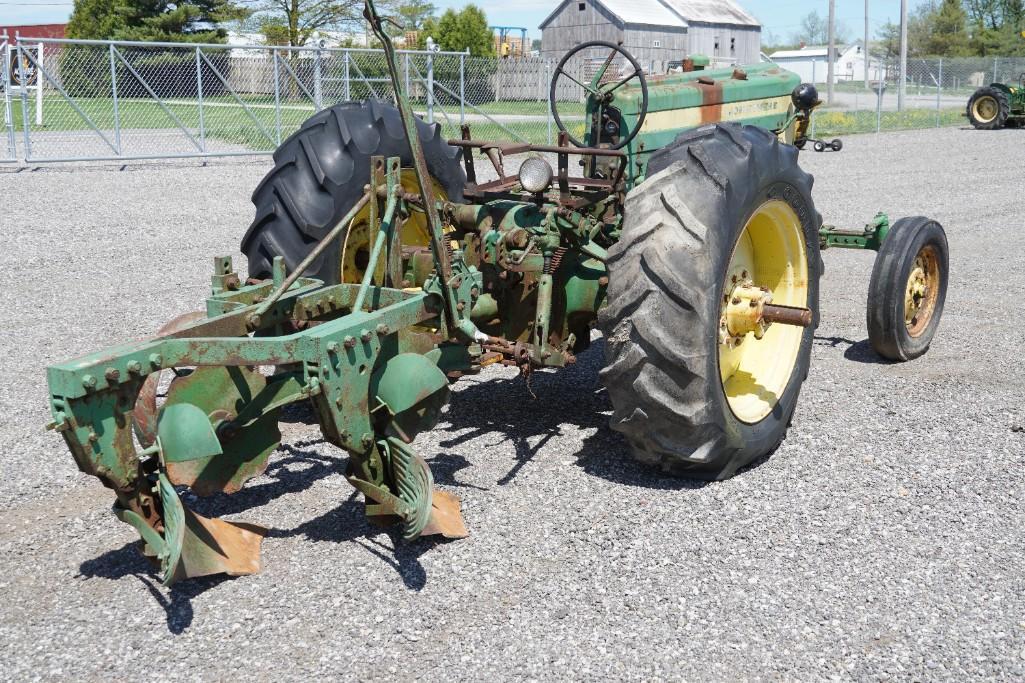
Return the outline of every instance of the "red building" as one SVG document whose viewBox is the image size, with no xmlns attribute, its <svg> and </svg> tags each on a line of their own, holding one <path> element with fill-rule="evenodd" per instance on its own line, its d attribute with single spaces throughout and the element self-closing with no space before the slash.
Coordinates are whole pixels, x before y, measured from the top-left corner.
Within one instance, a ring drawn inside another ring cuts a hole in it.
<svg viewBox="0 0 1025 683">
<path fill-rule="evenodd" d="M 10 45 L 16 44 L 16 35 L 20 35 L 25 37 L 42 38 L 64 38 L 65 34 L 66 24 L 31 24 L 29 25 L 0 25 L 0 38 L 6 30 Z"/>
</svg>

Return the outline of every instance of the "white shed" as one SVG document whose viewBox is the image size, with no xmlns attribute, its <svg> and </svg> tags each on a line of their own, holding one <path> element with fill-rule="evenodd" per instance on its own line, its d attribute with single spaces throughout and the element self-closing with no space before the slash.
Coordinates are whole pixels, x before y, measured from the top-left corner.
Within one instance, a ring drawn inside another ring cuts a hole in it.
<svg viewBox="0 0 1025 683">
<path fill-rule="evenodd" d="M 804 82 L 825 83 L 827 79 L 828 67 L 828 46 L 807 46 L 797 50 L 782 50 L 769 55 L 770 59 L 780 66 L 799 75 Z M 837 46 L 835 57 L 835 77 L 837 81 L 848 81 L 862 79 L 864 75 L 865 55 L 861 41 L 846 46 Z"/>
</svg>

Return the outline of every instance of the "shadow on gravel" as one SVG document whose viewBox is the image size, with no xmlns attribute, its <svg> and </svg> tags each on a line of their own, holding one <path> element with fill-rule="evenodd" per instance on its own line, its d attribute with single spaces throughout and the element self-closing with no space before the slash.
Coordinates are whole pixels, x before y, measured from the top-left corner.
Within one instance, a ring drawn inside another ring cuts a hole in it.
<svg viewBox="0 0 1025 683">
<path fill-rule="evenodd" d="M 589 474 L 630 486 L 672 490 L 701 488 L 710 482 L 670 477 L 634 461 L 622 436 L 610 429 L 608 422 L 613 409 L 597 374 L 604 364 L 604 341 L 599 339 L 586 351 L 578 356 L 575 364 L 562 370 L 533 372 L 529 388 L 524 378 L 466 379 L 462 389 L 453 393 L 449 408 L 437 429 L 458 434 L 439 443 L 442 447 L 455 448 L 473 440 L 484 438 L 486 448 L 510 442 L 515 453 L 511 467 L 496 483 L 500 486 L 508 484 L 562 432 L 563 425 L 569 424 L 594 432 L 584 439 L 582 448 L 574 454 L 580 467 Z M 463 455 L 443 453 L 430 462 L 437 481 L 450 486 L 469 486 L 457 480 L 456 472 L 472 465 Z"/>
<path fill-rule="evenodd" d="M 135 576 L 145 587 L 165 612 L 168 631 L 177 636 L 186 631 L 194 619 L 194 613 L 191 601 L 199 595 L 231 578 L 224 575 L 198 578 L 173 585 L 165 594 L 152 576 L 155 567 L 139 551 L 140 542 L 130 542 L 119 549 L 107 552 L 94 559 L 83 562 L 80 566 L 80 576 L 86 578 L 101 578 L 117 580 L 127 576 Z"/>
<path fill-rule="evenodd" d="M 835 337 L 814 336 L 814 344 L 836 348 L 843 346 L 847 346 L 844 352 L 844 358 L 851 361 L 868 364 L 891 365 L 895 362 L 884 358 L 876 353 L 868 339 L 857 341 L 842 337 Z"/>
<path fill-rule="evenodd" d="M 384 529 L 372 525 L 366 519 L 362 502 L 356 500 L 358 494 L 354 490 L 339 507 L 290 529 L 268 528 L 267 538 L 286 538 L 303 536 L 313 541 L 353 542 L 394 569 L 409 589 L 419 591 L 427 584 L 427 574 L 418 558 L 443 541 L 425 538 L 412 543 L 402 542 L 400 530 L 394 528 Z M 262 506 L 284 495 L 307 489 L 316 481 L 335 474 L 344 475 L 346 460 L 343 454 L 335 459 L 305 448 L 322 442 L 318 440 L 280 446 L 290 455 L 273 461 L 265 474 L 271 481 L 246 488 L 231 496 L 220 494 L 202 499 L 186 492 L 182 496 L 187 506 L 207 517 L 224 517 Z M 137 577 L 166 612 L 168 632 L 177 635 L 187 630 L 194 619 L 192 599 L 232 578 L 224 575 L 194 578 L 177 583 L 164 591 L 154 577 L 155 567 L 140 553 L 140 542 L 135 541 L 80 564 L 79 577 L 117 580 L 129 576 Z M 376 538 L 384 533 L 390 537 L 391 547 Z"/>
</svg>

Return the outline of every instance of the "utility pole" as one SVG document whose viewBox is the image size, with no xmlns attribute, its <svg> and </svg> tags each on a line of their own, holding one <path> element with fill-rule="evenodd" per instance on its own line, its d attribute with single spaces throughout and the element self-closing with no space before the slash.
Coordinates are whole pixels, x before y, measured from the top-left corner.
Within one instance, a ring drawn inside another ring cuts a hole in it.
<svg viewBox="0 0 1025 683">
<path fill-rule="evenodd" d="M 864 85 L 867 90 L 870 86 L 870 67 L 869 44 L 869 0 L 865 0 L 864 25 L 864 40 L 863 47 L 864 69 Z"/>
<path fill-rule="evenodd" d="M 835 73 L 835 19 L 835 0 L 829 0 L 828 27 L 827 68 L 827 102 L 833 105 L 834 97 Z"/>
<path fill-rule="evenodd" d="M 907 64 L 908 40 L 908 13 L 907 0 L 901 0 L 900 39 L 900 61 L 898 91 L 898 111 L 904 111 L 905 103 Z"/>
</svg>

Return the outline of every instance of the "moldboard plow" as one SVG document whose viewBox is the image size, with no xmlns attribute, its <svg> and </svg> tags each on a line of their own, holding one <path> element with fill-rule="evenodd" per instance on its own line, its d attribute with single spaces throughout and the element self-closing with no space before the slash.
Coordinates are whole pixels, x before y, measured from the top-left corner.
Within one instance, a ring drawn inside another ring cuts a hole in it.
<svg viewBox="0 0 1025 683">
<path fill-rule="evenodd" d="M 604 332 L 606 365 L 601 375 L 614 408 L 612 427 L 622 432 L 637 459 L 683 476 L 723 480 L 782 441 L 808 367 L 819 307 L 820 250 L 830 247 L 879 251 L 869 289 L 867 322 L 873 347 L 886 358 L 908 360 L 926 353 L 942 313 L 947 277 L 947 247 L 941 226 L 923 217 L 890 221 L 883 213 L 856 230 L 823 226 L 811 198 L 812 179 L 797 163 L 817 97 L 814 88 L 772 65 L 709 71 L 701 58 L 687 59 L 683 72 L 647 77 L 621 46 L 587 42 L 565 57 L 555 72 L 580 84 L 586 95 L 586 113 L 579 124 L 561 120 L 558 145 L 477 142 L 464 127 L 462 139 L 444 141 L 437 127 L 416 119 L 396 69 L 393 49 L 371 0 L 364 13 L 386 49 L 397 103 L 343 103 L 317 113 L 275 152 L 275 167 L 255 191 L 256 217 L 242 242 L 250 276 L 243 282 L 228 257 L 217 257 L 205 312 L 179 317 L 149 340 L 117 346 L 48 368 L 52 428 L 60 432 L 82 471 L 97 476 L 115 495 L 114 513 L 137 530 L 164 583 L 215 573 L 238 575 L 259 572 L 263 528 L 201 516 L 184 506 L 178 492 L 185 486 L 199 496 L 235 492 L 263 472 L 280 442 L 279 412 L 290 404 L 309 401 L 326 440 L 347 454 L 347 479 L 365 498 L 368 517 L 383 524 L 399 524 L 407 541 L 427 534 L 466 537 L 458 498 L 435 489 L 431 470 L 413 447 L 416 435 L 436 425 L 453 381 L 495 362 L 529 371 L 566 366 L 590 345 L 593 326 Z M 587 51 L 600 52 L 599 69 L 586 81 L 573 61 Z M 488 159 L 497 179 L 479 183 L 474 155 Z M 515 155 L 527 156 L 511 176 L 503 163 Z M 569 175 L 570 159 L 580 162 L 581 175 Z"/>
</svg>

